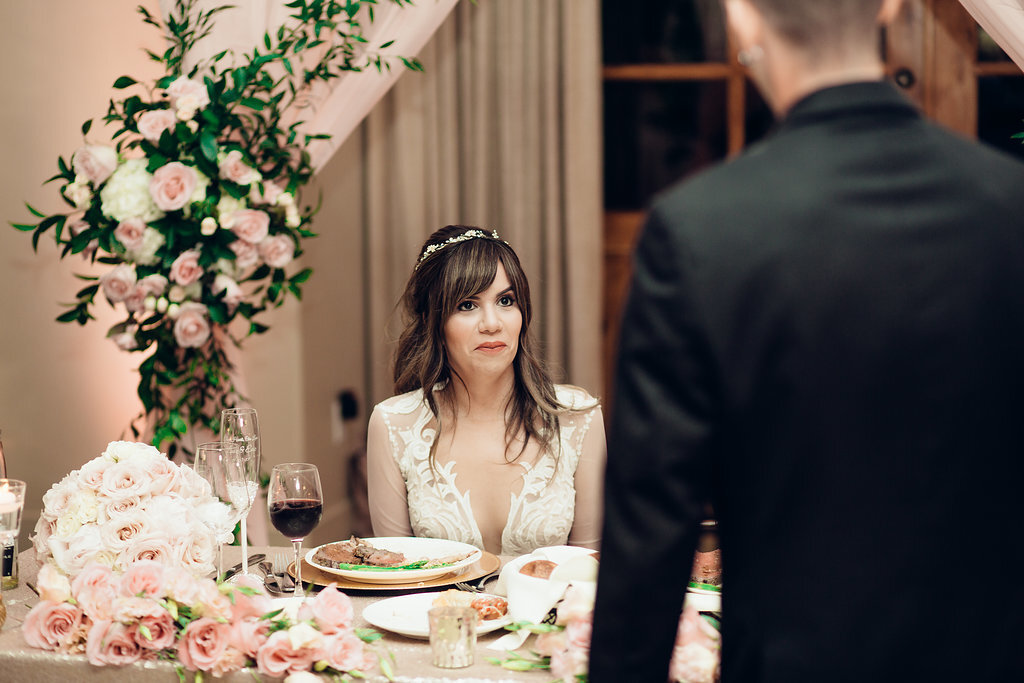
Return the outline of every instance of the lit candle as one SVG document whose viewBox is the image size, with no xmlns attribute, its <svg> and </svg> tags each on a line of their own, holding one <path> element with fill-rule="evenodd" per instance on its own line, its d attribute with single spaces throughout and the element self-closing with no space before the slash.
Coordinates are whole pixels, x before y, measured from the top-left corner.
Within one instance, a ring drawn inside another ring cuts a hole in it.
<svg viewBox="0 0 1024 683">
<path fill-rule="evenodd" d="M 18 498 L 14 492 L 10 490 L 9 485 L 5 482 L 0 488 L 0 514 L 12 512 L 18 510 L 20 506 Z"/>
</svg>

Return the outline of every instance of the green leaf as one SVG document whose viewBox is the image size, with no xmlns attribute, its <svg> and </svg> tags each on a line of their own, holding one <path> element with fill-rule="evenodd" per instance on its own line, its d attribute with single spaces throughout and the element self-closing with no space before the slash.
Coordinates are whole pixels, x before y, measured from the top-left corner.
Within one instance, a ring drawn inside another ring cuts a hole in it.
<svg viewBox="0 0 1024 683">
<path fill-rule="evenodd" d="M 37 217 L 41 218 L 45 218 L 46 214 L 43 213 L 36 209 L 26 202 L 25 204 L 28 209 L 31 213 Z M 62 158 L 60 162 L 63 162 Z"/>
<path fill-rule="evenodd" d="M 37 225 L 23 224 L 19 224 L 11 222 L 10 225 L 16 229 L 25 232 L 31 231 L 35 229 Z"/>
<path fill-rule="evenodd" d="M 81 131 L 83 136 L 87 135 L 92 125 L 92 119 L 89 119 L 82 124 Z"/>
<path fill-rule="evenodd" d="M 56 320 L 58 322 L 67 323 L 76 321 L 78 318 L 78 311 L 76 306 L 76 308 L 66 312 L 57 317 Z"/>
<path fill-rule="evenodd" d="M 256 111 L 263 111 L 267 105 L 264 101 L 254 97 L 246 97 L 241 100 L 240 104 Z"/>
<path fill-rule="evenodd" d="M 174 411 L 169 414 L 169 423 L 171 428 L 179 435 L 184 435 L 187 430 L 187 425 L 184 420 L 178 412 Z"/>
<path fill-rule="evenodd" d="M 212 163 L 216 163 L 217 158 L 218 148 L 215 136 L 211 132 L 204 130 L 200 136 L 200 146 L 204 157 Z"/>
<path fill-rule="evenodd" d="M 291 277 L 290 280 L 292 283 L 299 284 L 308 281 L 311 276 L 313 272 L 313 268 L 307 268 Z"/>
<path fill-rule="evenodd" d="M 114 82 L 113 87 L 116 89 L 123 89 L 128 87 L 136 83 L 136 80 L 128 76 L 121 76 Z"/>
</svg>

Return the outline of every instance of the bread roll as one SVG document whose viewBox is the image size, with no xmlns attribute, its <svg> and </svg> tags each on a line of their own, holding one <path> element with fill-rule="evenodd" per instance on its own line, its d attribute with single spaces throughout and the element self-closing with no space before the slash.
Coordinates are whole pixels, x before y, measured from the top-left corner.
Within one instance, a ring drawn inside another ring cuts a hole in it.
<svg viewBox="0 0 1024 683">
<path fill-rule="evenodd" d="M 533 560 L 523 565 L 519 571 L 522 574 L 533 577 L 548 579 L 557 565 L 553 562 L 548 560 Z"/>
</svg>

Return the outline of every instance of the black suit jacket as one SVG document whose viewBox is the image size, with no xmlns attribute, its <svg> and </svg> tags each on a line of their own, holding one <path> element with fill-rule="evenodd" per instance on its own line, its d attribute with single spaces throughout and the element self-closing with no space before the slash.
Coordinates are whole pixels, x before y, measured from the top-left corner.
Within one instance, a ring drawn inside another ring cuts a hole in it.
<svg viewBox="0 0 1024 683">
<path fill-rule="evenodd" d="M 814 93 L 795 106 L 773 135 L 738 158 L 678 185 L 655 202 L 636 250 L 634 280 L 623 320 L 609 443 L 605 521 L 591 660 L 591 682 L 664 681 L 703 507 L 710 500 L 719 518 L 724 571 L 723 670 L 724 681 L 1024 681 L 1024 166 L 1009 157 L 950 134 L 927 122 L 887 83 L 841 85 Z"/>
</svg>

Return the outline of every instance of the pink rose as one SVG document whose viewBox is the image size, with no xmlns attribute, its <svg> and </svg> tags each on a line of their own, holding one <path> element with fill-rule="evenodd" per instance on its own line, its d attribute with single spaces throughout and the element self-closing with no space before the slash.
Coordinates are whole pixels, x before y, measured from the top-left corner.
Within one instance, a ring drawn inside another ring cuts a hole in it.
<svg viewBox="0 0 1024 683">
<path fill-rule="evenodd" d="M 240 670 L 246 665 L 246 655 L 233 648 L 230 647 L 225 649 L 221 657 L 210 670 L 214 678 L 220 678 L 227 674 Z"/>
<path fill-rule="evenodd" d="M 174 325 L 174 333 L 177 344 L 184 348 L 193 348 L 202 346 L 209 338 L 211 330 L 206 314 L 207 310 L 206 306 L 196 302 L 187 302 L 180 305 L 178 316 Z"/>
<path fill-rule="evenodd" d="M 230 150 L 219 162 L 219 173 L 220 177 L 235 183 L 243 185 L 248 185 L 260 181 L 260 173 L 244 162 L 242 154 L 239 150 Z"/>
<path fill-rule="evenodd" d="M 263 211 L 251 209 L 241 209 L 233 213 L 234 222 L 231 228 L 238 238 L 251 244 L 258 244 L 268 235 L 270 219 L 270 215 Z"/>
<path fill-rule="evenodd" d="M 122 576 L 120 582 L 120 593 L 125 596 L 134 596 L 141 595 L 147 597 L 159 598 L 164 597 L 163 578 L 163 565 L 157 562 L 149 560 L 140 560 L 128 567 Z"/>
<path fill-rule="evenodd" d="M 177 647 L 178 658 L 182 665 L 190 671 L 205 670 L 211 669 L 222 656 L 228 645 L 231 632 L 231 624 L 218 622 L 215 618 L 204 617 L 191 621 L 182 634 Z"/>
<path fill-rule="evenodd" d="M 151 180 L 149 189 L 151 197 L 158 208 L 164 211 L 171 211 L 183 208 L 188 202 L 198 183 L 198 177 L 194 169 L 180 162 L 175 161 L 166 164 L 155 171 Z"/>
<path fill-rule="evenodd" d="M 221 294 L 223 301 L 229 305 L 235 305 L 241 302 L 244 296 L 241 288 L 236 281 L 221 272 L 215 278 L 211 289 L 214 294 Z"/>
<path fill-rule="evenodd" d="M 232 647 L 252 658 L 256 658 L 257 653 L 266 641 L 270 625 L 269 620 L 249 619 L 234 620 L 232 627 L 231 642 Z"/>
<path fill-rule="evenodd" d="M 292 261 L 295 247 L 293 242 L 288 236 L 281 234 L 266 237 L 259 245 L 259 254 L 266 263 L 272 267 L 277 268 L 283 268 Z"/>
<path fill-rule="evenodd" d="M 46 563 L 41 566 L 36 579 L 38 594 L 42 600 L 57 603 L 64 602 L 71 598 L 71 586 L 68 577 L 53 565 Z"/>
<path fill-rule="evenodd" d="M 567 647 L 566 635 L 564 631 L 549 631 L 538 635 L 535 641 L 534 648 L 538 653 L 544 656 L 551 656 L 558 652 L 564 651 Z"/>
<path fill-rule="evenodd" d="M 119 563 L 124 566 L 131 565 L 141 561 L 151 561 L 164 566 L 179 560 L 179 554 L 165 532 L 152 531 L 148 533 L 137 536 L 131 540 L 118 557 Z"/>
<path fill-rule="evenodd" d="M 589 650 L 592 628 L 592 623 L 590 619 L 571 621 L 566 627 L 565 632 L 569 647 Z"/>
<path fill-rule="evenodd" d="M 200 254 L 199 250 L 191 249 L 181 253 L 173 262 L 170 269 L 170 279 L 181 286 L 187 286 L 199 280 L 205 271 L 198 264 Z"/>
<path fill-rule="evenodd" d="M 166 90 L 172 104 L 180 111 L 194 112 L 208 105 L 210 101 L 206 86 L 202 83 L 182 76 L 170 84 Z M 184 118 L 191 118 L 190 115 Z"/>
<path fill-rule="evenodd" d="M 95 187 L 104 182 L 116 169 L 118 164 L 117 153 L 113 148 L 107 146 L 93 145 L 86 145 L 77 149 L 72 158 L 72 165 L 76 175 L 85 176 Z"/>
<path fill-rule="evenodd" d="M 91 563 L 84 567 L 72 582 L 72 593 L 77 602 L 89 617 L 95 620 L 111 619 L 112 605 L 116 598 L 117 592 L 117 582 L 110 567 L 96 563 Z"/>
<path fill-rule="evenodd" d="M 123 351 L 132 351 L 138 348 L 138 342 L 136 335 L 137 326 L 130 326 L 125 332 L 114 335 L 111 339 L 118 348 Z M 126 299 L 126 307 L 130 311 L 134 311 L 127 303 L 131 299 Z"/>
<path fill-rule="evenodd" d="M 149 650 L 158 651 L 172 647 L 175 643 L 177 631 L 175 623 L 170 613 L 157 605 L 159 611 L 139 617 L 136 628 L 135 638 L 141 647 Z"/>
<path fill-rule="evenodd" d="M 304 647 L 294 648 L 287 631 L 277 631 L 270 636 L 257 653 L 256 660 L 259 672 L 271 676 L 280 676 L 286 673 L 292 673 L 308 670 L 314 662 L 318 660 L 321 653 L 319 649 Z"/>
<path fill-rule="evenodd" d="M 102 276 L 99 283 L 107 299 L 112 303 L 124 301 L 132 291 L 136 283 L 136 274 L 134 268 L 125 264 L 120 264 Z"/>
<path fill-rule="evenodd" d="M 350 597 L 338 590 L 333 583 L 320 591 L 312 601 L 312 608 L 314 619 L 322 632 L 326 634 L 332 634 L 351 628 L 354 611 Z"/>
<path fill-rule="evenodd" d="M 101 620 L 94 623 L 89 632 L 86 649 L 86 653 L 90 663 L 97 666 L 110 665 L 118 666 L 135 662 L 139 660 L 142 654 L 141 648 L 135 640 L 132 629 L 122 624 Z"/>
<path fill-rule="evenodd" d="M 145 299 L 149 296 L 160 296 L 165 292 L 168 284 L 167 278 L 159 274 L 151 274 L 139 280 L 129 296 L 124 300 L 124 304 L 127 310 L 131 312 L 138 312 L 144 309 Z"/>
<path fill-rule="evenodd" d="M 100 493 L 112 499 L 117 499 L 135 495 L 146 495 L 151 492 L 150 479 L 146 471 L 135 462 L 123 460 L 109 466 L 104 470 Z"/>
<path fill-rule="evenodd" d="M 129 250 L 137 250 L 141 248 L 143 244 L 143 235 L 146 225 L 145 221 L 140 218 L 131 218 L 120 222 L 114 232 L 114 236 Z"/>
<path fill-rule="evenodd" d="M 340 671 L 349 671 L 364 668 L 364 642 L 350 632 L 333 635 L 325 640 L 323 656 L 331 667 Z"/>
<path fill-rule="evenodd" d="M 259 617 L 273 610 L 273 604 L 270 597 L 258 591 L 255 595 L 249 595 L 236 589 L 233 593 L 232 620 L 239 620 L 251 617 Z M 239 581 L 243 580 L 243 577 L 238 577 Z"/>
<path fill-rule="evenodd" d="M 140 134 L 146 139 L 152 142 L 158 142 L 164 130 L 174 129 L 177 120 L 174 112 L 167 109 L 148 110 L 141 115 L 138 121 L 138 129 Z"/>
<path fill-rule="evenodd" d="M 239 269 L 245 269 L 255 265 L 259 262 L 259 256 L 258 249 L 255 245 L 240 239 L 229 244 L 229 248 L 236 254 L 236 264 Z"/>
<path fill-rule="evenodd" d="M 81 626 L 84 614 L 79 606 L 63 602 L 55 602 L 48 600 L 41 600 L 26 616 L 22 629 L 25 640 L 31 647 L 47 650 L 67 649 Z"/>
<path fill-rule="evenodd" d="M 196 612 L 205 617 L 218 620 L 228 620 L 231 616 L 233 606 L 229 597 L 220 591 L 216 583 L 211 580 L 201 582 L 197 592 L 195 608 Z"/>
<path fill-rule="evenodd" d="M 551 674 L 562 681 L 575 681 L 577 675 L 582 675 L 587 673 L 588 660 L 588 652 L 585 650 L 579 650 L 571 648 L 570 649 L 555 653 L 551 656 L 550 665 Z"/>
</svg>

